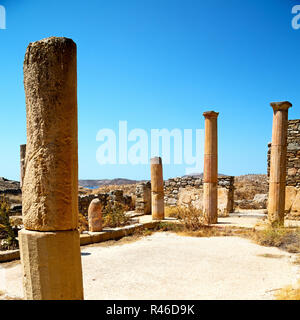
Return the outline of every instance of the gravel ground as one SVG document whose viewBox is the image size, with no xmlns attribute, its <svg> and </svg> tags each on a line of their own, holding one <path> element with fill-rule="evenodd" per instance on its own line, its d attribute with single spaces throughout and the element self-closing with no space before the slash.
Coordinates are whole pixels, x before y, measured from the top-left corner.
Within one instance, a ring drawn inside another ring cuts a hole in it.
<svg viewBox="0 0 300 320">
<path fill-rule="evenodd" d="M 300 276 L 298 266 L 292 263 L 293 255 L 275 248 L 259 246 L 246 239 L 235 237 L 220 237 L 204 238 L 184 237 L 171 233 L 157 232 L 150 236 L 142 238 L 137 241 L 124 244 L 109 246 L 97 245 L 82 247 L 82 257 L 84 280 L 85 299 L 170 299 L 174 300 L 191 299 L 273 299 L 275 291 L 289 284 L 294 284 Z M 22 284 L 21 267 L 19 261 L 0 266 L 0 291 L 4 291 L 8 296 L 22 297 Z"/>
</svg>

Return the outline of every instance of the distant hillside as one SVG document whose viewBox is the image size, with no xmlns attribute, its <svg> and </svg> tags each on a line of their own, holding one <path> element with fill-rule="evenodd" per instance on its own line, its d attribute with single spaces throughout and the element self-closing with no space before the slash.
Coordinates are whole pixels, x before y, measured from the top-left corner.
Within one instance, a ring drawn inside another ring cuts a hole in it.
<svg viewBox="0 0 300 320">
<path fill-rule="evenodd" d="M 79 184 L 81 187 L 93 189 L 96 188 L 103 186 L 114 185 L 126 185 L 135 184 L 141 181 L 135 180 L 121 178 L 118 178 L 114 179 L 110 179 L 90 180 L 79 180 Z"/>
<path fill-rule="evenodd" d="M 193 173 L 188 175 L 182 176 L 184 177 L 193 176 L 191 177 L 203 178 L 203 173 Z M 221 177 L 227 176 L 227 175 L 220 173 L 219 172 L 218 176 Z"/>
<path fill-rule="evenodd" d="M 234 195 L 236 200 L 252 200 L 256 194 L 268 194 L 268 178 L 266 174 L 246 174 L 248 175 L 243 175 L 235 177 L 235 191 Z"/>
<path fill-rule="evenodd" d="M 92 189 L 96 189 L 103 186 L 110 186 L 115 185 L 113 186 L 124 185 L 133 185 L 138 183 L 145 182 L 145 180 L 134 180 L 122 178 L 116 178 L 114 179 L 103 179 L 95 180 L 91 179 L 83 180 L 79 180 L 79 186 L 85 188 Z M 203 173 L 194 173 L 187 176 L 192 176 L 201 178 L 203 177 Z M 226 175 L 219 173 L 219 176 L 226 176 Z"/>
<path fill-rule="evenodd" d="M 7 178 L 0 177 L 0 193 L 8 194 L 6 193 L 13 194 L 19 194 L 21 193 L 20 184 L 19 182 L 6 179 Z"/>
</svg>

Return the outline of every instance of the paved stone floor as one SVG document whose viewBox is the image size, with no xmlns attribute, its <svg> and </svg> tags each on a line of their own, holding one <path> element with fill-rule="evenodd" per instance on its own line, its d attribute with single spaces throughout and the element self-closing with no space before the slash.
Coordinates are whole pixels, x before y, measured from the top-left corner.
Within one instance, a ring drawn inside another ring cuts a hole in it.
<svg viewBox="0 0 300 320">
<path fill-rule="evenodd" d="M 276 290 L 296 282 L 299 277 L 299 266 L 292 263 L 293 255 L 275 248 L 263 247 L 255 244 L 248 240 L 237 237 L 221 237 L 205 238 L 185 237 L 170 233 L 157 232 L 151 235 L 132 242 L 107 246 L 100 244 L 82 247 L 82 257 L 85 298 L 90 299 L 273 299 Z M 23 297 L 21 267 L 20 262 L 13 262 L 0 266 L 0 290 L 13 297 Z"/>
</svg>

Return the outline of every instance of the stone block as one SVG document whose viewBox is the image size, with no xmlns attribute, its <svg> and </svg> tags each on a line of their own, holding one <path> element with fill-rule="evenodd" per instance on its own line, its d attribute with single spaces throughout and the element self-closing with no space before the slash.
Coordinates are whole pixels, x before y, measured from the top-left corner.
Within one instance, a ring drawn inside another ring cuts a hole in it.
<svg viewBox="0 0 300 320">
<path fill-rule="evenodd" d="M 67 231 L 47 232 L 29 231 L 24 229 L 19 232 L 19 237 L 20 251 L 23 269 L 24 281 L 24 292 L 26 300 L 79 300 L 83 299 L 82 267 L 81 263 L 80 244 L 78 231 Z"/>
</svg>

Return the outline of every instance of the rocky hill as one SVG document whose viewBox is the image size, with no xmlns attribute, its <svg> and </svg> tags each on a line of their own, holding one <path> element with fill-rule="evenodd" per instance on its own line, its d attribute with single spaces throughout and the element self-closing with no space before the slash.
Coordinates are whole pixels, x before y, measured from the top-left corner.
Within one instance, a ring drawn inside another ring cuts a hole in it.
<svg viewBox="0 0 300 320">
<path fill-rule="evenodd" d="M 16 195 L 21 193 L 20 184 L 19 182 L 6 179 L 7 178 L 0 177 L 0 194 L 16 194 Z"/>
<path fill-rule="evenodd" d="M 116 186 L 127 185 L 131 185 L 143 182 L 145 182 L 145 180 L 136 180 L 121 178 L 116 178 L 114 179 L 103 179 L 95 180 L 91 179 L 83 180 L 79 180 L 79 186 L 85 188 L 92 189 L 96 189 L 105 186 Z M 203 173 L 194 173 L 187 176 L 191 176 L 200 178 L 203 178 Z M 220 178 L 221 177 L 226 175 L 219 173 Z"/>
<path fill-rule="evenodd" d="M 141 181 L 135 180 L 121 178 L 118 178 L 114 179 L 110 179 L 90 180 L 79 180 L 79 186 L 83 187 L 84 188 L 88 188 L 93 189 L 98 188 L 103 186 L 116 185 L 126 185 L 135 184 Z"/>
</svg>

